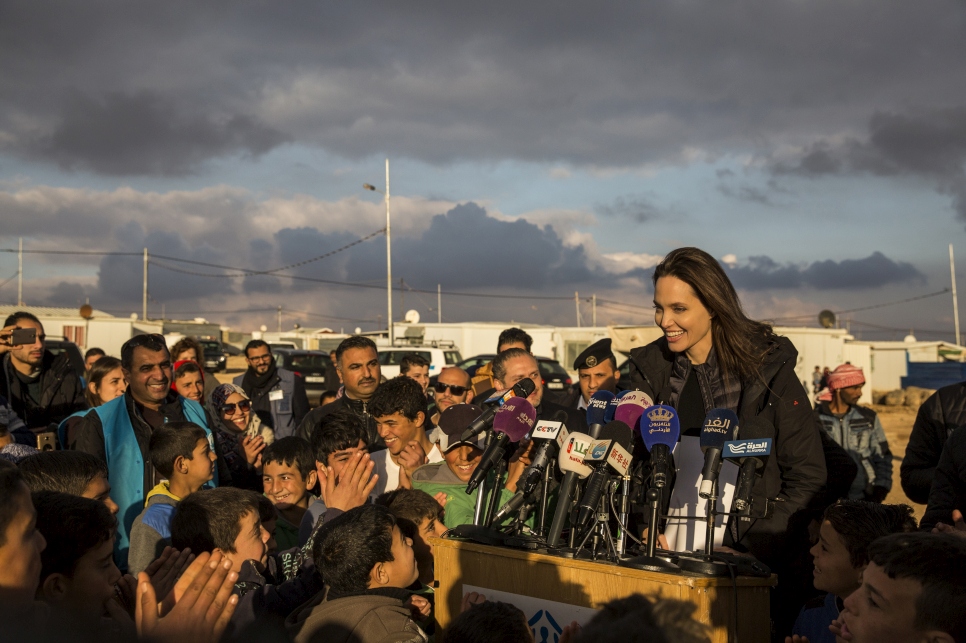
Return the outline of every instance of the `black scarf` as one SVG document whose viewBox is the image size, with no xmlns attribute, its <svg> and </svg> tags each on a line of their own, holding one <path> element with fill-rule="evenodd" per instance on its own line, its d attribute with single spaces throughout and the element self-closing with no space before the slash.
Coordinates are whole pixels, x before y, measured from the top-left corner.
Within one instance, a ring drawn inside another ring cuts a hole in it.
<svg viewBox="0 0 966 643">
<path fill-rule="evenodd" d="M 672 368 L 670 383 L 671 393 L 669 402 L 673 407 L 677 408 L 685 384 L 693 367 L 698 382 L 705 414 L 714 408 L 725 408 L 736 412 L 740 401 L 742 387 L 740 380 L 736 377 L 725 378 L 721 372 L 717 360 L 714 348 L 712 348 L 704 364 L 696 365 L 692 364 L 684 352 L 677 353 Z"/>
<path fill-rule="evenodd" d="M 258 375 L 253 367 L 249 366 L 243 379 L 242 388 L 253 397 L 255 391 L 265 390 L 277 375 L 277 368 L 274 360 L 270 362 L 268 370 L 263 375 Z"/>
</svg>

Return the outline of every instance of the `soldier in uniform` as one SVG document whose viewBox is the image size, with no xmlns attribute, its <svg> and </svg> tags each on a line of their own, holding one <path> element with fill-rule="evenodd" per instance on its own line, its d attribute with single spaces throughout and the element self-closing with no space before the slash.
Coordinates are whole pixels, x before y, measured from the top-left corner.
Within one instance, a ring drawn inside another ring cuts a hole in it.
<svg viewBox="0 0 966 643">
<path fill-rule="evenodd" d="M 616 359 L 611 349 L 612 339 L 606 338 L 598 341 L 588 347 L 575 359 L 573 367 L 578 373 L 578 382 L 571 387 L 560 401 L 562 405 L 568 408 L 582 410 L 586 409 L 592 395 L 601 389 L 617 394 L 620 375 L 617 366 Z"/>
</svg>

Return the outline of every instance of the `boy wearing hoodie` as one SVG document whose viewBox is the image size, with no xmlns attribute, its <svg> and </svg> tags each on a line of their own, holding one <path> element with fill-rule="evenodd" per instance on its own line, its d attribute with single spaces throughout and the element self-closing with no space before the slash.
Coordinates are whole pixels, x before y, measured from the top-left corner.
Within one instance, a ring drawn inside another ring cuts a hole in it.
<svg viewBox="0 0 966 643">
<path fill-rule="evenodd" d="M 325 589 L 291 615 L 286 622 L 290 637 L 297 643 L 322 640 L 332 643 L 353 643 L 400 642 L 425 643 L 429 639 L 417 622 L 429 616 L 429 602 L 406 589 L 417 580 L 419 573 L 411 539 L 405 537 L 388 507 L 367 504 L 348 511 L 320 527 L 315 544 L 314 559 L 326 585 Z"/>
<path fill-rule="evenodd" d="M 192 422 L 172 422 L 161 427 L 153 432 L 150 442 L 150 458 L 158 472 L 166 478 L 147 494 L 146 506 L 132 526 L 128 559 L 129 569 L 133 575 L 145 570 L 150 563 L 160 556 L 164 549 L 171 541 L 171 521 L 177 504 L 186 497 L 198 491 L 213 477 L 216 455 L 211 449 L 206 430 Z"/>
</svg>

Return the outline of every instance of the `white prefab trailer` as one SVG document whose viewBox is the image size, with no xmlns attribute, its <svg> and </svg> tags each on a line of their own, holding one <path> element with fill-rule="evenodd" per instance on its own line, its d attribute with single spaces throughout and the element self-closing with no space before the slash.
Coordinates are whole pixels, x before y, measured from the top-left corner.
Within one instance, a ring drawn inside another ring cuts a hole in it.
<svg viewBox="0 0 966 643">
<path fill-rule="evenodd" d="M 877 390 L 886 391 L 901 388 L 901 378 L 908 375 L 907 363 L 912 362 L 939 363 L 951 359 L 958 361 L 965 348 L 948 342 L 934 341 L 930 342 L 914 341 L 853 341 L 853 345 L 864 346 L 870 351 L 871 357 L 872 386 Z M 951 358 L 951 354 L 957 356 Z"/>
</svg>

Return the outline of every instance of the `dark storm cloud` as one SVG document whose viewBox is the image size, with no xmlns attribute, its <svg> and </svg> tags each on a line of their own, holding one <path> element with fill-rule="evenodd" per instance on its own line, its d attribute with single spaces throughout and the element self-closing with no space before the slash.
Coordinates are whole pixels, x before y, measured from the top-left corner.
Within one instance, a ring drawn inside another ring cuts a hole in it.
<svg viewBox="0 0 966 643">
<path fill-rule="evenodd" d="M 966 106 L 944 109 L 876 113 L 869 119 L 867 135 L 863 138 L 851 138 L 838 144 L 822 139 L 810 145 L 798 160 L 774 163 L 773 168 L 776 172 L 815 177 L 830 175 L 863 173 L 881 176 L 912 176 L 932 181 L 939 191 L 950 196 L 960 217 L 966 218 L 966 174 L 963 167 L 966 162 Z"/>
<path fill-rule="evenodd" d="M 112 92 L 99 99 L 75 92 L 65 100 L 57 116 L 59 121 L 51 134 L 28 143 L 28 154 L 51 160 L 68 169 L 83 169 L 109 175 L 185 175 L 209 158 L 238 153 L 256 156 L 264 153 L 286 140 L 282 134 L 249 116 L 237 114 L 217 119 L 207 115 L 185 113 L 163 97 L 148 91 L 140 91 L 130 95 Z"/>
<path fill-rule="evenodd" d="M 828 260 L 816 261 L 808 265 L 781 264 L 766 256 L 750 257 L 747 264 L 726 269 L 736 287 L 748 290 L 778 290 L 808 287 L 820 290 L 857 290 L 911 282 L 925 283 L 925 277 L 913 264 L 893 260 L 877 251 L 863 259 Z"/>
<path fill-rule="evenodd" d="M 718 191 L 725 196 L 742 201 L 759 204 L 760 205 L 773 206 L 774 204 L 767 192 L 753 186 L 745 185 L 734 187 L 727 184 L 723 183 L 718 185 Z"/>
<path fill-rule="evenodd" d="M 966 84 L 949 81 L 966 53 L 961 27 L 966 8 L 960 3 L 809 2 L 642 3 L 626 0 L 595 11 L 578 2 L 558 2 L 551 13 L 538 4 L 501 1 L 473 5 L 428 3 L 293 3 L 280 10 L 276 4 L 71 2 L 7 2 L 0 26 L 0 144 L 10 150 L 101 172 L 174 173 L 188 171 L 204 159 L 234 153 L 257 154 L 287 138 L 353 159 L 384 153 L 437 163 L 515 159 L 609 167 L 686 160 L 694 149 L 712 156 L 740 151 L 771 152 L 777 145 L 857 129 L 877 109 L 902 106 L 912 96 L 952 105 L 966 103 Z M 102 124 L 116 113 L 123 123 L 148 123 L 152 132 L 110 127 L 111 143 L 84 135 L 83 123 Z M 90 104 L 69 106 L 61 97 L 80 87 Z M 162 139 L 167 132 L 187 150 L 172 152 Z M 134 99 L 146 91 L 157 99 L 143 106 Z M 154 104 L 174 105 L 176 109 L 159 117 Z M 36 140 L 52 144 L 38 151 Z"/>
</svg>

